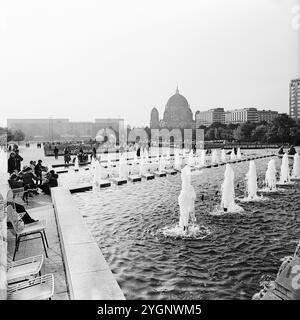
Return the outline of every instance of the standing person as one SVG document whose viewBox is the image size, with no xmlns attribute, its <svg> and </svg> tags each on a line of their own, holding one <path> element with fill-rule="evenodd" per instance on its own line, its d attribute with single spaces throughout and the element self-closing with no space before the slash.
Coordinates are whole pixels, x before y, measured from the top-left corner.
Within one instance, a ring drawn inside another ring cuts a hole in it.
<svg viewBox="0 0 300 320">
<path fill-rule="evenodd" d="M 23 160 L 23 158 L 19 155 L 19 151 L 18 148 L 15 152 L 15 168 L 19 173 L 21 170 L 21 163 Z"/>
<path fill-rule="evenodd" d="M 10 174 L 14 173 L 15 169 L 16 169 L 15 162 L 15 153 L 14 152 L 10 153 L 10 155 L 8 161 L 8 173 Z"/>
<path fill-rule="evenodd" d="M 34 173 L 35 170 L 35 168 L 36 164 L 35 161 L 30 161 L 30 167 Z"/>
<path fill-rule="evenodd" d="M 196 144 L 193 144 L 192 149 L 193 149 L 193 153 L 196 154 Z"/>
<path fill-rule="evenodd" d="M 69 163 L 71 159 L 69 151 L 69 149 L 67 146 L 64 151 L 64 162 L 65 164 L 69 164 Z"/>
<path fill-rule="evenodd" d="M 97 156 L 97 152 L 95 147 L 93 147 L 92 151 L 92 155 L 94 158 L 95 160 Z"/>
<path fill-rule="evenodd" d="M 137 153 L 136 151 L 137 157 L 140 157 L 141 152 L 141 148 L 138 144 Z"/>
<path fill-rule="evenodd" d="M 58 150 L 57 146 L 55 146 L 54 151 L 55 159 L 58 159 L 58 154 L 59 150 Z"/>
<path fill-rule="evenodd" d="M 44 167 L 42 165 L 42 160 L 38 160 L 38 163 L 36 165 L 34 170 L 35 172 L 36 177 L 39 179 L 41 185 L 42 183 L 42 172 L 44 169 Z"/>
</svg>

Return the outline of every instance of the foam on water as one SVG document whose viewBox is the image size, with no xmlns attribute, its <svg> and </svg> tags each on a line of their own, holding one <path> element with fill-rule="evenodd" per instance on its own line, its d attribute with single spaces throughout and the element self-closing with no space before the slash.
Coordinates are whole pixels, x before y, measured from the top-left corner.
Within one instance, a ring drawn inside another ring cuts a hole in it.
<svg viewBox="0 0 300 320">
<path fill-rule="evenodd" d="M 158 230 L 157 234 L 161 234 L 165 237 L 168 237 L 176 239 L 193 240 L 200 240 L 205 238 L 211 234 L 212 232 L 209 228 L 203 225 L 193 224 L 189 225 L 188 231 L 183 231 L 183 229 L 178 225 L 180 224 L 176 224 L 172 226 L 167 226 L 163 228 Z"/>
</svg>

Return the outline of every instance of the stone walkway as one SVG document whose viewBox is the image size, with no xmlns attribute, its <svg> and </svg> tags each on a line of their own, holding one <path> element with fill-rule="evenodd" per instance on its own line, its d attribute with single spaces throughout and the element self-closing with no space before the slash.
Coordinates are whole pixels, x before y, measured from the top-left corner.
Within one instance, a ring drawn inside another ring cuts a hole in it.
<svg viewBox="0 0 300 320">
<path fill-rule="evenodd" d="M 30 198 L 29 205 L 25 207 L 31 217 L 39 220 L 46 219 L 47 223 L 46 233 L 49 245 L 50 248 L 47 248 L 49 258 L 44 257 L 44 264 L 42 268 L 42 274 L 52 273 L 54 274 L 55 288 L 52 300 L 69 300 L 69 296 L 66 281 L 65 269 L 63 263 L 61 249 L 58 234 L 56 221 L 53 207 L 50 197 L 45 195 L 39 195 L 32 198 Z M 43 253 L 44 255 L 44 251 L 41 239 L 37 239 L 26 241 L 20 243 L 19 251 L 17 252 L 15 261 L 17 260 Z M 15 245 L 15 238 L 8 229 L 8 255 L 13 256 Z M 18 202 L 23 205 L 22 201 Z M 36 237 L 36 236 L 31 236 L 31 238 Z"/>
</svg>

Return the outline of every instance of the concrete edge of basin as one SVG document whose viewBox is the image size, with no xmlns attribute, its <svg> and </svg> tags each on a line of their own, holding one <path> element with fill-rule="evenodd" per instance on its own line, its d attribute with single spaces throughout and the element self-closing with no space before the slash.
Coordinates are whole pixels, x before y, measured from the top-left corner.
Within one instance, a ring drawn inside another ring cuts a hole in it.
<svg viewBox="0 0 300 320">
<path fill-rule="evenodd" d="M 124 295 L 108 265 L 96 241 L 89 231 L 79 210 L 75 205 L 70 192 L 68 188 L 62 187 L 51 188 L 51 194 L 57 225 L 58 232 L 66 275 L 66 279 L 70 297 L 71 300 L 81 299 L 84 300 L 125 300 Z"/>
</svg>

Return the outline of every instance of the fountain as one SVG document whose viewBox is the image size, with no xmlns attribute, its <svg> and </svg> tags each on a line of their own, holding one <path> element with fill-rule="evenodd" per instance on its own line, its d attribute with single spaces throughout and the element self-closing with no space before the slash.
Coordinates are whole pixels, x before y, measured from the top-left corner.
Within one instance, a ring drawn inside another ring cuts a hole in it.
<svg viewBox="0 0 300 320">
<path fill-rule="evenodd" d="M 216 209 L 218 210 L 212 215 L 220 215 L 226 213 L 235 213 L 244 212 L 243 208 L 236 204 L 235 201 L 234 179 L 234 172 L 230 164 L 226 164 L 226 167 L 224 175 L 224 181 L 221 187 L 221 193 L 222 193 L 220 209 Z"/>
<path fill-rule="evenodd" d="M 203 239 L 212 233 L 209 228 L 203 225 L 198 225 L 196 220 L 195 211 L 195 206 L 196 194 L 194 189 L 191 183 L 191 170 L 190 166 L 186 165 L 182 170 L 181 175 L 182 184 L 182 188 L 180 194 L 178 198 L 179 210 L 179 223 L 176 223 L 175 226 L 168 226 L 163 228 L 159 230 L 164 236 L 169 237 L 185 239 Z"/>
<path fill-rule="evenodd" d="M 206 150 L 204 149 L 202 150 L 201 151 L 199 165 L 201 167 L 205 166 L 206 162 Z"/>
<path fill-rule="evenodd" d="M 119 179 L 126 179 L 128 174 L 128 170 L 127 161 L 126 153 L 123 153 L 120 158 L 119 163 Z"/>
<path fill-rule="evenodd" d="M 280 175 L 280 179 L 278 184 L 283 185 L 290 184 L 290 175 L 289 162 L 287 153 L 285 153 L 282 159 L 281 170 Z"/>
<path fill-rule="evenodd" d="M 102 166 L 100 164 L 98 160 L 96 160 L 95 163 L 95 168 L 93 176 L 93 184 L 98 185 L 102 178 L 102 169 L 101 171 Z"/>
<path fill-rule="evenodd" d="M 257 201 L 262 200 L 262 197 L 259 197 L 257 194 L 257 179 L 256 166 L 254 161 L 253 160 L 249 162 L 249 169 L 246 175 L 247 185 L 247 197 L 242 200 L 243 201 L 247 202 L 250 201 Z"/>
<path fill-rule="evenodd" d="M 95 160 L 94 155 L 91 160 L 91 169 L 95 169 Z"/>
<path fill-rule="evenodd" d="M 230 155 L 230 159 L 233 161 L 236 160 L 236 156 L 235 153 L 234 148 L 233 148 Z"/>
<path fill-rule="evenodd" d="M 145 160 L 146 166 L 149 162 L 149 155 L 147 149 L 145 149 L 143 155 Z"/>
<path fill-rule="evenodd" d="M 150 180 L 154 179 L 154 175 L 148 172 L 148 167 L 146 163 L 145 164 L 145 160 L 142 156 L 140 159 L 139 168 L 139 175 L 140 177 L 144 177 L 146 180 Z M 136 181 L 138 181 L 137 179 Z"/>
<path fill-rule="evenodd" d="M 240 148 L 238 148 L 237 153 L 237 158 L 238 160 L 242 160 L 242 156 Z"/>
<path fill-rule="evenodd" d="M 166 166 L 169 167 L 170 167 L 170 158 L 171 160 L 170 155 L 170 148 L 167 148 L 165 160 L 166 162 Z"/>
<path fill-rule="evenodd" d="M 277 191 L 276 182 L 276 172 L 275 160 L 273 159 L 271 159 L 268 164 L 268 167 L 265 176 L 265 182 L 266 188 L 260 191 L 265 191 L 272 192 Z"/>
<path fill-rule="evenodd" d="M 77 155 L 75 158 L 74 169 L 75 171 L 79 171 L 79 161 Z"/>
<path fill-rule="evenodd" d="M 138 163 L 138 158 L 136 153 L 134 153 L 134 155 L 133 164 L 137 165 Z"/>
<path fill-rule="evenodd" d="M 293 168 L 292 173 L 292 180 L 299 180 L 300 178 L 300 158 L 298 153 L 297 152 L 294 156 Z"/>
<path fill-rule="evenodd" d="M 159 167 L 158 171 L 160 172 L 164 172 L 166 168 L 166 165 L 164 156 L 162 155 L 159 161 Z"/>
<path fill-rule="evenodd" d="M 193 150 L 191 150 L 188 157 L 188 165 L 191 167 L 193 167 L 195 164 L 193 152 Z"/>
<path fill-rule="evenodd" d="M 222 149 L 221 154 L 221 160 L 224 164 L 225 163 L 227 162 L 226 153 L 224 149 Z"/>
<path fill-rule="evenodd" d="M 180 215 L 179 226 L 183 232 L 187 233 L 188 231 L 189 223 L 191 220 L 192 224 L 196 223 L 195 212 L 195 204 L 196 194 L 192 185 L 191 184 L 191 173 L 190 166 L 185 166 L 181 172 L 182 188 L 181 192 L 178 198 L 178 200 L 180 211 Z"/>
<path fill-rule="evenodd" d="M 179 150 L 175 149 L 174 152 L 174 169 L 180 171 L 181 171 L 182 162 L 179 154 Z"/>
<path fill-rule="evenodd" d="M 215 164 L 219 162 L 217 150 L 216 149 L 212 151 L 212 163 Z"/>
</svg>

